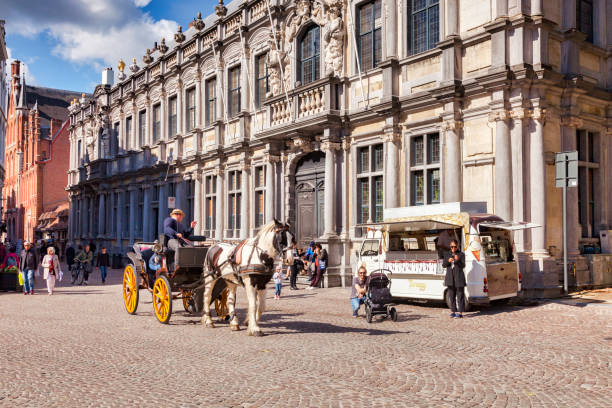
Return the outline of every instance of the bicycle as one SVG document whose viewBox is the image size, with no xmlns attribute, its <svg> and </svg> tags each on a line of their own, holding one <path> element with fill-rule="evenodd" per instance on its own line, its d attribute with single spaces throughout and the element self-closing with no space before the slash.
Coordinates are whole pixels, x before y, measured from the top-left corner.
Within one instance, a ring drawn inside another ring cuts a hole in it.
<svg viewBox="0 0 612 408">
<path fill-rule="evenodd" d="M 72 280 L 71 283 L 73 285 L 82 285 L 84 280 L 84 276 L 86 265 L 83 263 L 79 261 L 75 261 L 75 262 L 71 267 Z"/>
</svg>

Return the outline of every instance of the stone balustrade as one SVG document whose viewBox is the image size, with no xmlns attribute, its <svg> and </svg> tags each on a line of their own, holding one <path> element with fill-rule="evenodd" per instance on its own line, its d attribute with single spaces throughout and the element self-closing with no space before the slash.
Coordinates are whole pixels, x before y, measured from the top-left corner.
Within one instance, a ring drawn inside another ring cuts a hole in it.
<svg viewBox="0 0 612 408">
<path fill-rule="evenodd" d="M 250 9 L 250 19 L 251 21 L 255 21 L 265 16 L 266 14 L 266 5 L 265 0 L 255 3 Z"/>
<path fill-rule="evenodd" d="M 166 64 L 166 69 L 169 69 L 173 67 L 177 64 L 177 53 L 174 53 L 167 59 Z"/>
<path fill-rule="evenodd" d="M 237 15 L 225 23 L 225 36 L 229 36 L 229 35 L 233 34 L 240 24 L 241 20 L 241 16 Z"/>
<path fill-rule="evenodd" d="M 298 102 L 298 118 L 300 118 L 316 114 L 323 111 L 325 107 L 324 90 L 323 85 L 318 87 L 314 88 L 303 91 L 297 94 Z"/>
<path fill-rule="evenodd" d="M 195 41 L 193 42 L 187 46 L 185 48 L 183 52 L 183 58 L 185 59 L 191 56 L 196 53 L 197 49 L 197 42 Z"/>
<path fill-rule="evenodd" d="M 150 72 L 151 78 L 153 78 L 161 74 L 161 66 L 159 63 L 157 64 L 151 68 Z"/>
<path fill-rule="evenodd" d="M 273 103 L 271 106 L 271 125 L 273 126 L 288 122 L 289 122 L 291 118 L 291 114 L 292 104 L 285 99 L 282 99 Z"/>
</svg>

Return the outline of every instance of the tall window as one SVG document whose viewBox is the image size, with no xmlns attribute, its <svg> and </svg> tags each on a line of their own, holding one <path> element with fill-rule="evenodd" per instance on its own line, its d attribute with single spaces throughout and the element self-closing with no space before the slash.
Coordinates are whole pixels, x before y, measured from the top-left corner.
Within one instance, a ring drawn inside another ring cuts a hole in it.
<svg viewBox="0 0 612 408">
<path fill-rule="evenodd" d="M 209 125 L 216 120 L 216 79 L 214 78 L 206 81 L 205 88 L 206 107 L 205 112 L 205 117 L 206 125 Z"/>
<path fill-rule="evenodd" d="M 413 136 L 410 143 L 410 155 L 411 153 L 410 165 L 411 205 L 420 205 L 436 203 L 440 203 L 440 189 L 441 185 L 440 176 L 440 137 L 438 133 L 434 133 L 426 135 Z"/>
<path fill-rule="evenodd" d="M 160 140 L 161 136 L 161 108 L 160 104 L 156 104 L 153 108 L 152 139 L 152 143 L 154 144 L 158 142 Z"/>
<path fill-rule="evenodd" d="M 168 99 L 168 138 L 173 138 L 177 133 L 177 98 L 178 97 L 174 96 Z"/>
<path fill-rule="evenodd" d="M 595 133 L 584 130 L 578 130 L 576 136 L 576 148 L 577 146 L 579 165 L 578 172 L 578 221 L 581 227 L 583 238 L 594 238 L 598 237 L 599 231 L 596 227 L 596 222 L 595 212 L 600 192 L 598 188 L 599 178 L 599 164 L 600 160 L 599 135 Z"/>
<path fill-rule="evenodd" d="M 135 225 L 135 234 L 137 238 L 143 238 L 143 225 L 144 203 L 144 191 L 142 187 L 137 190 L 137 207 Z"/>
<path fill-rule="evenodd" d="M 130 192 L 125 190 L 124 195 L 123 208 L 122 229 L 123 237 L 127 239 L 129 232 L 129 226 L 135 221 L 130 219 Z"/>
<path fill-rule="evenodd" d="M 587 35 L 586 41 L 593 43 L 593 36 L 594 32 L 593 28 L 594 24 L 593 19 L 593 0 L 576 0 L 576 20 L 577 29 L 583 33 Z"/>
<path fill-rule="evenodd" d="M 264 99 L 265 99 L 266 95 L 269 90 L 269 79 L 268 68 L 266 62 L 267 54 L 262 54 L 257 56 L 255 61 L 256 69 L 256 93 L 255 98 L 256 108 L 260 108 Z"/>
<path fill-rule="evenodd" d="M 241 108 L 240 103 L 241 96 L 240 79 L 240 66 L 236 66 L 238 67 L 231 68 L 228 73 L 228 102 L 229 116 L 232 117 L 239 113 Z"/>
<path fill-rule="evenodd" d="M 112 233 L 116 235 L 117 229 L 117 221 L 119 205 L 119 192 L 115 192 L 114 194 L 113 211 L 113 216 Z"/>
<path fill-rule="evenodd" d="M 187 90 L 186 95 L 186 131 L 189 132 L 196 127 L 196 95 L 195 88 L 190 88 L 192 89 Z"/>
<path fill-rule="evenodd" d="M 314 24 L 302 37 L 300 41 L 298 50 L 299 54 L 299 74 L 298 76 L 303 86 L 320 78 L 320 27 Z"/>
<path fill-rule="evenodd" d="M 194 208 L 195 186 L 195 182 L 196 181 L 192 180 L 187 181 L 185 186 L 186 188 L 186 220 L 193 220 L 196 218 L 194 213 Z"/>
<path fill-rule="evenodd" d="M 254 175 L 255 199 L 255 209 L 254 220 L 255 228 L 261 227 L 265 222 L 265 215 L 264 211 L 265 207 L 265 167 L 261 166 L 255 168 Z"/>
<path fill-rule="evenodd" d="M 383 196 L 384 186 L 383 179 L 384 163 L 383 144 L 361 147 L 358 151 L 357 198 L 358 223 L 379 222 L 383 220 Z"/>
<path fill-rule="evenodd" d="M 375 1 L 362 5 L 359 10 L 359 20 L 358 24 L 359 30 L 359 55 L 361 67 L 364 71 L 376 67 L 382 58 L 382 33 L 381 0 L 375 0 Z"/>
<path fill-rule="evenodd" d="M 146 130 L 146 112 L 147 111 L 143 110 L 139 112 L 138 121 L 139 130 L 138 133 L 138 139 L 139 147 L 141 147 L 145 144 Z"/>
<path fill-rule="evenodd" d="M 78 166 L 82 165 L 83 161 L 82 156 L 82 140 L 78 140 L 77 145 L 77 152 Z M 14 169 L 15 168 L 11 169 L 14 170 Z"/>
<path fill-rule="evenodd" d="M 410 53 L 415 54 L 420 53 L 428 50 L 434 48 L 439 39 L 439 0 L 409 0 L 409 6 L 410 26 L 409 37 Z"/>
<path fill-rule="evenodd" d="M 132 117 L 128 117 L 126 118 L 125 127 L 125 132 L 124 145 L 126 150 L 129 150 L 130 148 L 132 137 Z"/>
<path fill-rule="evenodd" d="M 239 236 L 239 230 L 241 226 L 240 212 L 241 198 L 241 171 L 230 171 L 228 175 L 228 237 L 234 238 Z"/>
<path fill-rule="evenodd" d="M 205 217 L 205 228 L 208 232 L 208 236 L 212 236 L 212 232 L 216 227 L 216 176 L 211 175 L 205 178 L 205 210 L 206 214 Z"/>
</svg>

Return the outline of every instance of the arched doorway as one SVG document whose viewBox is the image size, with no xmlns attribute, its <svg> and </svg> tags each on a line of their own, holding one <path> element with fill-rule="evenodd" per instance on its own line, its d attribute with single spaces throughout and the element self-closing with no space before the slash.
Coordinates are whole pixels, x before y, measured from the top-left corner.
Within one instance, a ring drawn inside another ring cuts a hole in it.
<svg viewBox="0 0 612 408">
<path fill-rule="evenodd" d="M 308 154 L 300 159 L 296 167 L 295 179 L 296 205 L 296 233 L 299 247 L 304 247 L 308 245 L 310 241 L 314 240 L 323 234 L 324 230 L 324 189 L 325 167 L 325 154 L 319 151 L 315 151 Z"/>
</svg>

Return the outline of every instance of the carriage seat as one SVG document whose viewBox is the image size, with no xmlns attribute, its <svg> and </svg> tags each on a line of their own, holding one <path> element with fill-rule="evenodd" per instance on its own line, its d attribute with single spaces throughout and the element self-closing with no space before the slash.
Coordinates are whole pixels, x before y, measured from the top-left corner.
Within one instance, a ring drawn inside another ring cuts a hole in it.
<svg viewBox="0 0 612 408">
<path fill-rule="evenodd" d="M 180 268 L 197 268 L 201 270 L 204 264 L 204 260 L 205 260 L 208 249 L 207 247 L 180 247 L 176 249 L 175 257 L 175 261 L 176 265 Z"/>
</svg>

